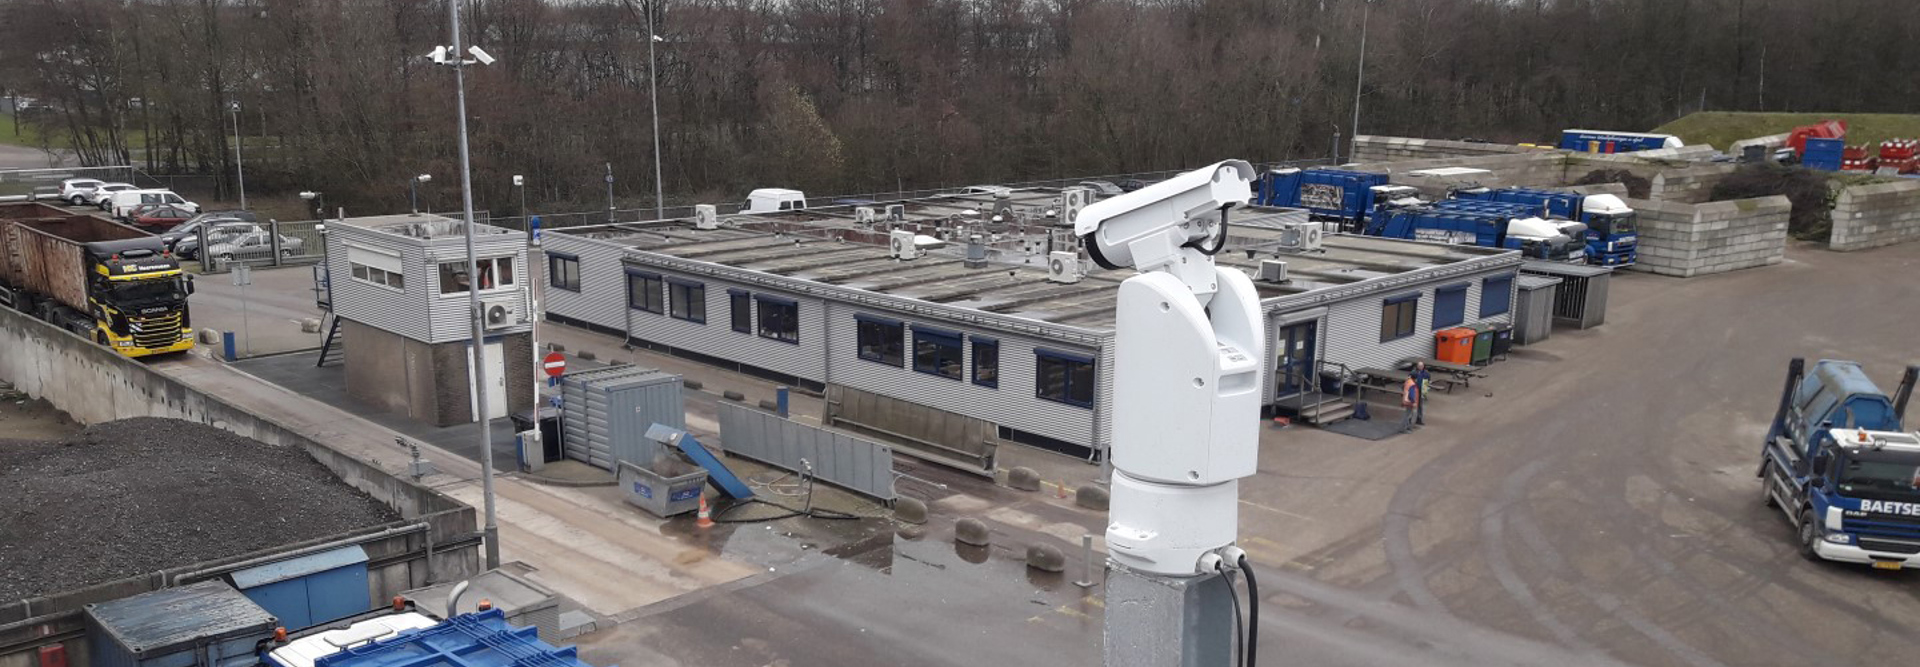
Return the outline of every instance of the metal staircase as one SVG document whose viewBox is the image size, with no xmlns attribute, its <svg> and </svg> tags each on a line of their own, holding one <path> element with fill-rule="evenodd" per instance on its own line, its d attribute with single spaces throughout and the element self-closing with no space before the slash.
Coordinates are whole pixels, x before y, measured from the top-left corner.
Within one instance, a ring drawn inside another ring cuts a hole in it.
<svg viewBox="0 0 1920 667">
<path fill-rule="evenodd" d="M 1355 374 L 1343 364 L 1323 361 L 1316 361 L 1316 371 L 1309 377 L 1295 371 L 1283 371 L 1290 385 L 1303 387 L 1303 391 L 1275 401 L 1279 407 L 1293 411 L 1296 417 L 1303 422 L 1318 426 L 1334 423 L 1353 416 L 1355 403 L 1344 395 L 1344 388 L 1350 384 Z M 1325 392 L 1322 378 L 1334 378 L 1341 391 L 1333 393 Z"/>
<path fill-rule="evenodd" d="M 325 326 L 325 336 L 316 367 L 326 367 L 330 358 L 344 360 L 344 340 L 339 336 L 340 320 L 333 312 L 329 311 L 324 314 Z"/>
</svg>

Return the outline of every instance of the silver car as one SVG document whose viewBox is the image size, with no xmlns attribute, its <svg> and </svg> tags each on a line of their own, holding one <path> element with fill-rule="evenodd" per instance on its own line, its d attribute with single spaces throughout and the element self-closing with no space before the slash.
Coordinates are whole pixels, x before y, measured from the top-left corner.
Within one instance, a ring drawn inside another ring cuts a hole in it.
<svg viewBox="0 0 1920 667">
<path fill-rule="evenodd" d="M 267 259 L 271 257 L 272 247 L 272 233 L 264 231 L 256 231 L 237 236 L 223 243 L 216 243 L 211 245 L 208 256 L 223 261 Z M 281 257 L 292 257 L 300 254 L 304 243 L 301 239 L 284 235 L 280 236 Z"/>
</svg>

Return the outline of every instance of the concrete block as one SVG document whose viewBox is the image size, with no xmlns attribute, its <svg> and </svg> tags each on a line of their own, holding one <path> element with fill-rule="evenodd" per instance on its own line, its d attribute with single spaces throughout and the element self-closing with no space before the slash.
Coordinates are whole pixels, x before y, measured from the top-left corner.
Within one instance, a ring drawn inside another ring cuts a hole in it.
<svg viewBox="0 0 1920 667">
<path fill-rule="evenodd" d="M 1032 468 L 1020 466 L 1009 469 L 1007 485 L 1011 488 L 1024 491 L 1039 491 L 1041 480 L 1039 474 Z"/>
<path fill-rule="evenodd" d="M 683 378 L 682 382 L 683 388 L 690 390 L 701 390 L 704 386 L 703 382 L 697 379 L 687 378 Z"/>
<path fill-rule="evenodd" d="M 222 342 L 221 335 L 219 331 L 209 328 L 198 328 L 196 334 L 199 344 L 204 345 L 217 345 Z"/>
<path fill-rule="evenodd" d="M 955 529 L 955 540 L 960 543 L 975 546 L 985 547 L 991 545 L 991 534 L 984 522 L 975 518 L 963 518 L 956 522 Z"/>
<path fill-rule="evenodd" d="M 744 394 L 738 391 L 731 390 L 723 391 L 723 397 L 728 400 L 735 401 L 744 401 L 745 397 Z"/>
<path fill-rule="evenodd" d="M 1075 501 L 1077 506 L 1098 511 L 1107 511 L 1110 506 L 1110 495 L 1108 489 L 1092 484 L 1088 484 L 1078 487 L 1075 491 Z"/>
<path fill-rule="evenodd" d="M 1028 547 L 1026 555 L 1026 563 L 1029 568 L 1045 572 L 1051 572 L 1056 573 L 1064 571 L 1065 561 L 1064 554 L 1057 548 L 1051 545 L 1037 544 Z"/>
<path fill-rule="evenodd" d="M 925 502 L 914 498 L 900 498 L 895 502 L 894 511 L 895 518 L 900 521 L 912 524 L 925 524 L 928 518 L 928 507 Z"/>
</svg>

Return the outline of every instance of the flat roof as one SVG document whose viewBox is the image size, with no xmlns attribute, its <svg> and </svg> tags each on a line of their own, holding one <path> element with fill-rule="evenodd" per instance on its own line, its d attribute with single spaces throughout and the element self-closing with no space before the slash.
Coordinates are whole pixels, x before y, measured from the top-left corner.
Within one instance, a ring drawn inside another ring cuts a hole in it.
<svg viewBox="0 0 1920 667">
<path fill-rule="evenodd" d="M 464 223 L 461 219 L 430 213 L 401 214 L 346 218 L 334 222 L 401 237 L 425 240 L 450 238 L 464 235 Z M 518 231 L 484 224 L 475 223 L 475 235 L 501 235 L 524 234 Z"/>
<path fill-rule="evenodd" d="M 1130 270 L 1106 270 L 1083 260 L 1088 273 L 1077 283 L 1057 283 L 1048 279 L 1047 263 L 1049 247 L 1073 247 L 1071 228 L 1057 223 L 1058 188 L 1022 188 L 1000 197 L 990 193 L 957 193 L 903 202 L 899 220 L 887 218 L 888 203 L 874 203 L 878 222 L 858 223 L 853 206 L 724 216 L 718 229 L 699 229 L 686 219 L 567 228 L 550 231 L 620 245 L 632 250 L 972 310 L 1094 330 L 1112 330 L 1118 283 L 1135 274 Z M 1358 236 L 1328 235 L 1323 250 L 1305 253 L 1282 248 L 1280 229 L 1257 226 L 1278 219 L 1304 219 L 1299 210 L 1245 206 L 1231 212 L 1229 247 L 1215 258 L 1220 265 L 1235 267 L 1257 279 L 1262 260 L 1277 259 L 1288 262 L 1288 282 L 1255 282 L 1263 300 L 1498 255 L 1510 251 Z M 890 226 L 947 240 L 914 260 L 893 260 L 888 247 Z M 978 269 L 965 265 L 966 239 L 977 235 L 988 250 L 988 263 Z"/>
</svg>

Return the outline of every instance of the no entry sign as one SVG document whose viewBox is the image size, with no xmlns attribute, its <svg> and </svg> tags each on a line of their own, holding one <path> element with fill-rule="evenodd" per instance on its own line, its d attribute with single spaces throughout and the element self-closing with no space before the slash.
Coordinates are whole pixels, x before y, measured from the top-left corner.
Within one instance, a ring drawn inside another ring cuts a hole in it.
<svg viewBox="0 0 1920 667">
<path fill-rule="evenodd" d="M 543 358 L 543 366 L 547 375 L 557 378 L 565 372 L 566 364 L 566 359 L 561 353 L 555 352 L 551 352 Z"/>
</svg>

